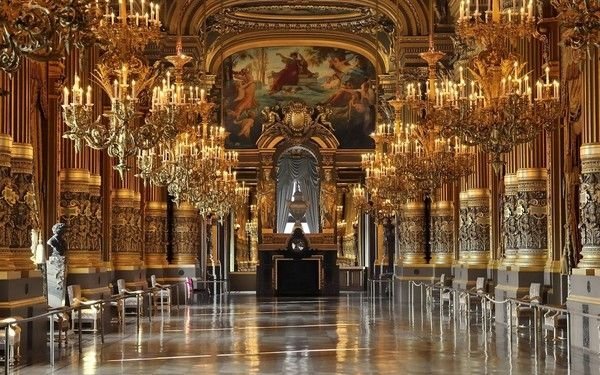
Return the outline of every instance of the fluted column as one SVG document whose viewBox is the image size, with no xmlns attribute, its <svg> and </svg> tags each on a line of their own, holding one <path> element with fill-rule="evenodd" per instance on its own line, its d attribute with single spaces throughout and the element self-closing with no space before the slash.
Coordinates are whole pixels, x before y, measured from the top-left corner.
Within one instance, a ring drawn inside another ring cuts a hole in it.
<svg viewBox="0 0 600 375">
<path fill-rule="evenodd" d="M 453 190 L 452 185 L 446 184 L 439 190 L 439 200 L 432 203 L 431 214 L 431 241 L 432 263 L 443 265 L 451 265 L 453 261 L 454 251 L 454 219 Z"/>
<path fill-rule="evenodd" d="M 404 205 L 401 216 L 398 221 L 398 248 L 400 252 L 399 260 L 399 264 L 406 266 L 413 265 L 425 264 L 425 243 L 424 239 L 425 217 L 424 202 L 411 201 Z"/>
<path fill-rule="evenodd" d="M 148 268 L 161 268 L 167 265 L 167 210 L 166 193 L 163 188 L 157 187 L 149 187 L 147 191 L 145 209 L 145 254 L 146 264 Z"/>
<path fill-rule="evenodd" d="M 60 137 L 60 194 L 59 221 L 66 224 L 65 238 L 68 246 L 68 254 L 67 259 L 70 271 L 80 274 L 95 273 L 95 268 L 103 265 L 101 247 L 102 235 L 102 216 L 100 192 L 101 181 L 99 163 L 100 165 L 99 151 L 93 150 L 85 145 L 77 152 L 73 141 Z M 80 77 L 83 87 L 91 84 L 90 78 L 96 61 L 94 51 L 76 52 L 67 57 L 65 67 L 66 85 L 70 87 L 77 73 Z M 102 106 L 102 96 L 94 92 L 94 119 L 101 114 Z M 67 126 L 60 116 L 56 125 L 62 135 L 67 130 Z M 86 55 L 86 63 L 79 67 L 79 60 L 81 52 Z"/>
<path fill-rule="evenodd" d="M 591 56 L 584 63 L 582 82 L 583 82 L 582 115 L 583 120 L 582 139 L 583 143 L 580 149 L 581 165 L 580 193 L 579 206 L 579 226 L 582 246 L 581 259 L 578 264 L 577 268 L 600 268 L 600 229 L 598 225 L 598 219 L 600 215 L 600 65 L 598 61 L 600 57 L 600 53 L 598 47 L 592 47 L 590 52 Z"/>
<path fill-rule="evenodd" d="M 199 217 L 197 209 L 188 203 L 182 202 L 179 206 L 175 208 L 174 218 L 173 253 L 173 264 L 182 265 L 195 265 L 197 261 L 198 251 L 200 249 L 199 238 Z"/>
<path fill-rule="evenodd" d="M 38 94 L 33 90 L 31 74 L 32 69 L 36 68 L 35 64 L 26 59 L 18 71 L 10 78 L 2 72 L 2 89 L 7 91 L 8 95 L 1 98 L 3 111 L 1 120 L 2 124 L 0 133 L 8 135 L 2 139 L 3 168 L 2 173 L 7 174 L 4 180 L 1 195 L 3 220 L 2 224 L 4 233 L 3 256 L 2 268 L 6 269 L 29 270 L 33 268 L 33 264 L 31 260 L 31 230 L 39 221 L 38 199 L 33 183 L 33 170 L 34 158 L 31 133 L 32 127 L 39 125 L 35 117 L 40 115 L 31 98 Z"/>
</svg>

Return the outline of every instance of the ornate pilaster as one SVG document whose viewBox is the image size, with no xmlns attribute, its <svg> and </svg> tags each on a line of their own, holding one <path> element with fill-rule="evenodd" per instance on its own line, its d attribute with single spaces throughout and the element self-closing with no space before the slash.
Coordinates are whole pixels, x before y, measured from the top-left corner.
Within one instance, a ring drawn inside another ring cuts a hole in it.
<svg viewBox="0 0 600 375">
<path fill-rule="evenodd" d="M 437 201 L 432 204 L 431 217 L 431 241 L 432 263 L 443 265 L 451 265 L 453 260 L 454 242 L 454 235 L 453 230 L 454 226 L 453 215 L 454 207 L 452 201 Z"/>
<path fill-rule="evenodd" d="M 581 169 L 579 207 L 580 214 L 579 227 L 581 238 L 582 249 L 581 254 L 582 258 L 576 267 L 587 269 L 596 268 L 600 268 L 600 225 L 599 221 L 600 215 L 600 143 L 582 145 L 580 150 L 581 162 Z"/>
<path fill-rule="evenodd" d="M 175 210 L 174 216 L 173 255 L 173 263 L 180 265 L 194 265 L 197 263 L 198 251 L 200 249 L 199 238 L 199 218 L 197 210 L 190 204 L 183 202 Z"/>
<path fill-rule="evenodd" d="M 11 165 L 12 139 L 9 135 L 1 134 L 0 137 L 0 255 L 5 261 L 9 257 L 11 237 L 11 231 L 9 224 L 11 220 L 11 214 L 15 193 L 12 185 L 11 176 Z M 14 269 L 14 265 L 7 261 L 0 262 L 0 269 L 5 270 Z"/>
<path fill-rule="evenodd" d="M 518 187 L 517 199 L 515 211 L 515 216 L 517 231 L 517 241 L 518 252 L 515 264 L 521 267 L 543 268 L 547 258 L 547 193 L 546 189 L 548 176 L 546 169 L 536 168 L 522 168 L 517 171 Z"/>
<path fill-rule="evenodd" d="M 504 256 L 503 265 L 509 266 L 514 264 L 518 253 L 518 232 L 516 216 L 518 184 L 518 181 L 516 173 L 512 174 L 508 174 L 504 176 L 504 187 L 505 189 L 503 203 L 502 226 L 503 230 L 502 237 L 504 249 Z"/>
<path fill-rule="evenodd" d="M 112 191 L 112 226 L 111 230 L 112 242 L 112 259 L 115 270 L 132 270 L 141 268 L 143 264 L 142 259 L 142 228 L 140 206 L 140 195 L 132 190 L 128 189 L 117 189 Z"/>
<path fill-rule="evenodd" d="M 102 213 L 103 215 L 102 206 L 102 195 L 101 190 L 102 180 L 100 175 L 94 174 L 90 174 L 89 185 L 90 202 L 89 229 L 89 247 L 91 251 L 97 254 L 93 257 L 99 261 L 97 262 L 102 262 Z"/>
<path fill-rule="evenodd" d="M 167 256 L 166 252 L 167 242 L 167 229 L 166 225 L 167 217 L 167 202 L 151 201 L 146 203 L 145 210 L 145 248 L 146 264 L 148 268 L 161 268 L 167 265 Z"/>
<path fill-rule="evenodd" d="M 425 264 L 425 244 L 424 239 L 425 217 L 424 206 L 423 202 L 409 202 L 401 209 L 402 214 L 398 221 L 398 240 L 399 244 L 398 248 L 400 252 L 398 259 L 400 265 L 414 265 Z"/>
<path fill-rule="evenodd" d="M 477 265 L 486 266 L 489 260 L 490 242 L 490 191 L 486 188 L 470 189 L 465 193 L 461 191 L 460 228 L 460 238 L 461 242 L 460 255 L 460 262 L 467 265 Z M 466 203 L 466 210 L 462 205 Z"/>
<path fill-rule="evenodd" d="M 86 268 L 98 266 L 101 261 L 99 247 L 94 249 L 94 245 L 99 246 L 99 242 L 92 230 L 95 213 L 91 203 L 90 192 L 90 183 L 91 177 L 88 169 L 81 169 L 69 168 L 60 170 L 60 181 L 61 187 L 59 220 L 67 225 L 64 235 L 68 248 L 68 255 L 67 260 L 70 268 Z"/>
<path fill-rule="evenodd" d="M 10 205 L 10 219 L 8 223 L 10 239 L 10 257 L 12 262 L 17 269 L 25 270 L 32 269 L 33 265 L 30 259 L 31 255 L 31 239 L 30 234 L 33 227 L 33 210 L 35 207 L 35 194 L 33 188 L 33 148 L 31 144 L 23 143 L 12 143 L 11 166 L 11 175 L 10 179 L 12 187 L 12 193 L 4 197 Z"/>
</svg>

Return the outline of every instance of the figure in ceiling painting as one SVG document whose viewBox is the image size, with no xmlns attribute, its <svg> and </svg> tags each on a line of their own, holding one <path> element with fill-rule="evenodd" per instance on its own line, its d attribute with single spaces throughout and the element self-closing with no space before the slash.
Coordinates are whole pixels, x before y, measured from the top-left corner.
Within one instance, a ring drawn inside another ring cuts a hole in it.
<svg viewBox="0 0 600 375">
<path fill-rule="evenodd" d="M 230 134 L 228 146 L 236 148 L 253 148 L 265 125 L 276 118 L 275 113 L 282 119 L 282 113 L 277 113 L 290 101 L 300 101 L 315 109 L 314 116 L 319 116 L 326 111 L 327 120 L 343 148 L 372 148 L 372 141 L 368 136 L 374 128 L 376 95 L 372 87 L 375 81 L 375 70 L 370 61 L 355 52 L 327 47 L 269 47 L 252 49 L 236 53 L 226 59 L 224 63 L 224 125 Z"/>
</svg>

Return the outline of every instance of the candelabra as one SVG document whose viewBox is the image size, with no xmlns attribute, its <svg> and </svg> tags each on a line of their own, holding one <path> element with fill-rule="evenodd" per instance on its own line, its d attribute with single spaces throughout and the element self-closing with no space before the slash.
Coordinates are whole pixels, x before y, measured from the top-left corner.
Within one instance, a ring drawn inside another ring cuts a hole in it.
<svg viewBox="0 0 600 375">
<path fill-rule="evenodd" d="M 0 3 L 0 70 L 11 72 L 18 68 L 23 57 L 43 61 L 60 58 L 72 47 L 81 47 L 93 44 L 96 38 L 94 32 L 101 19 L 101 13 L 97 1 L 91 0 L 13 0 Z"/>
<path fill-rule="evenodd" d="M 600 2 L 597 0 L 552 0 L 551 3 L 559 12 L 559 19 L 564 30 L 562 35 L 565 45 L 570 47 L 577 51 L 580 57 L 584 57 L 591 46 L 600 46 Z"/>
<path fill-rule="evenodd" d="M 450 95 L 444 98 L 449 121 L 444 122 L 442 134 L 446 137 L 456 136 L 466 145 L 478 145 L 484 151 L 490 153 L 493 165 L 496 172 L 503 165 L 502 154 L 511 151 L 516 145 L 529 142 L 535 138 L 541 131 L 554 129 L 561 112 L 559 82 L 550 80 L 550 69 L 545 67 L 545 80 L 540 79 L 536 84 L 534 94 L 530 76 L 524 70 L 525 64 L 521 63 L 518 57 L 508 50 L 509 42 L 532 31 L 528 26 L 533 20 L 533 5 L 529 2 L 525 13 L 521 6 L 520 19 L 514 20 L 508 10 L 501 10 L 499 1 L 494 1 L 492 11 L 486 12 L 488 21 L 485 30 L 481 28 L 481 22 L 469 22 L 468 13 L 463 11 L 459 17 L 457 32 L 459 36 L 478 44 L 484 50 L 470 60 L 470 73 L 473 79 L 468 85 L 460 68 L 460 81 L 451 83 Z"/>
<path fill-rule="evenodd" d="M 79 77 L 75 76 L 74 84 L 71 91 L 73 100 L 69 102 L 69 89 L 64 89 L 63 117 L 68 128 L 63 137 L 74 140 L 76 151 L 79 151 L 83 142 L 95 149 L 106 149 L 109 156 L 117 159 L 117 163 L 113 168 L 118 171 L 121 177 L 128 168 L 127 158 L 151 149 L 164 139 L 165 123 L 151 116 L 147 120 L 139 107 L 138 96 L 152 86 L 156 76 L 149 67 L 142 62 L 141 54 L 146 45 L 160 36 L 160 22 L 158 18 L 159 6 L 152 3 L 146 4 L 145 0 L 136 1 L 130 0 L 128 5 L 125 0 L 119 2 L 116 14 L 108 0 L 102 8 L 97 1 L 94 8 L 101 16 L 98 24 L 93 31 L 98 42 L 107 49 L 96 69 L 93 77 L 110 99 L 110 110 L 105 111 L 99 119 L 93 119 L 93 103 L 91 86 L 86 87 L 85 100 Z M 145 155 L 148 160 L 151 152 Z"/>
<path fill-rule="evenodd" d="M 110 0 L 106 0 L 103 11 L 102 18 L 95 32 L 98 42 L 102 48 L 109 52 L 110 57 L 118 61 L 129 61 L 133 60 L 140 61 L 139 57 L 149 43 L 157 41 L 160 35 L 159 5 L 145 0 L 119 0 L 117 9 L 112 9 Z"/>
<path fill-rule="evenodd" d="M 118 171 L 122 179 L 124 171 L 128 170 L 127 158 L 137 154 L 139 150 L 153 148 L 161 138 L 161 129 L 160 124 L 141 121 L 143 115 L 138 109 L 138 94 L 150 87 L 155 77 L 148 68 L 140 68 L 134 74 L 130 74 L 127 64 L 123 64 L 117 72 L 111 71 L 104 64 L 99 64 L 96 70 L 95 79 L 109 98 L 111 103 L 110 110 L 104 112 L 102 116 L 97 119 L 93 120 L 93 102 L 91 86 L 88 86 L 85 95 L 85 100 L 79 77 L 75 76 L 74 82 L 71 92 L 65 86 L 63 96 L 63 117 L 68 128 L 63 137 L 74 140 L 76 151 L 80 150 L 82 142 L 95 149 L 106 149 L 109 156 L 117 159 L 117 163 L 113 168 Z"/>
<path fill-rule="evenodd" d="M 507 37 L 512 38 L 520 38 L 532 35 L 535 30 L 536 21 L 535 10 L 535 4 L 533 0 L 516 0 L 501 2 L 497 0 L 488 0 L 486 4 L 486 11 L 480 11 L 480 0 L 475 0 L 473 5 L 470 0 L 461 0 L 459 7 L 459 14 L 456 31 L 459 36 L 464 40 L 479 43 L 485 50 L 498 50 L 506 48 L 506 43 Z"/>
</svg>

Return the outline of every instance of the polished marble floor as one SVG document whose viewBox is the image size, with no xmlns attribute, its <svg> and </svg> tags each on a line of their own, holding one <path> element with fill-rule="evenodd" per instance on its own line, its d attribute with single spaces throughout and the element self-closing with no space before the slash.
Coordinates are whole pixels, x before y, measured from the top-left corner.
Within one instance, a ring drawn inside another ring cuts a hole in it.
<svg viewBox="0 0 600 375">
<path fill-rule="evenodd" d="M 542 338 L 532 339 L 527 331 L 513 334 L 509 340 L 505 328 L 484 324 L 475 312 L 468 318 L 454 318 L 449 312 L 389 303 L 386 299 L 371 299 L 362 294 L 344 294 L 338 298 L 310 298 L 257 300 L 254 295 L 232 294 L 223 299 L 207 301 L 173 310 L 161 319 L 160 314 L 150 323 L 144 320 L 138 333 L 132 317 L 122 332 L 107 334 L 104 346 L 98 337 L 85 335 L 83 353 L 79 357 L 76 346 L 61 352 L 54 368 L 44 363 L 17 368 L 15 374 L 315 374 L 564 374 L 569 373 L 600 374 L 598 357 L 572 351 L 572 370 L 568 365 L 564 342 L 557 344 Z"/>
</svg>

